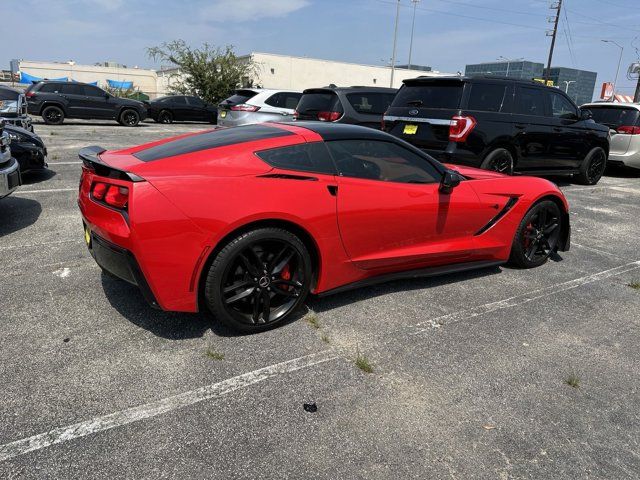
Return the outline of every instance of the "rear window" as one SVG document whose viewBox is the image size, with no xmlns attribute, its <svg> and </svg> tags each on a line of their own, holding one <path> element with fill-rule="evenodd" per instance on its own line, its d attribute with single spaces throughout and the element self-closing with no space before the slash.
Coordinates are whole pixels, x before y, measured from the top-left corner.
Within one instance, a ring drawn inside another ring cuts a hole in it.
<svg viewBox="0 0 640 480">
<path fill-rule="evenodd" d="M 222 103 L 228 105 L 235 105 L 244 103 L 251 98 L 258 94 L 251 90 L 236 90 L 235 94 L 223 101 Z"/>
<path fill-rule="evenodd" d="M 437 82 L 412 85 L 404 85 L 397 94 L 392 104 L 393 107 L 418 107 L 440 109 L 455 109 L 459 108 L 463 90 L 463 84 L 460 82 L 451 83 Z"/>
<path fill-rule="evenodd" d="M 52 93 L 60 90 L 60 84 L 50 83 L 46 83 L 48 84 L 42 84 L 38 90 L 38 92 L 47 93 Z"/>
<path fill-rule="evenodd" d="M 493 112 L 500 112 L 502 108 L 504 101 L 506 89 L 506 85 L 478 83 L 474 83 L 472 86 L 467 109 L 471 110 Z"/>
<path fill-rule="evenodd" d="M 359 113 L 365 114 L 382 115 L 389 107 L 395 97 L 395 93 L 351 93 L 346 95 L 347 98 L 352 107 Z"/>
<path fill-rule="evenodd" d="M 17 100 L 20 94 L 17 92 L 13 90 L 9 89 L 0 88 L 0 100 Z"/>
<path fill-rule="evenodd" d="M 239 127 L 218 129 L 213 131 L 194 135 L 170 141 L 163 144 L 148 148 L 135 153 L 134 156 L 140 160 L 146 162 L 186 154 L 218 147 L 284 136 L 293 134 L 283 129 L 260 125 L 249 125 Z"/>
<path fill-rule="evenodd" d="M 639 116 L 640 112 L 637 109 L 629 108 L 595 107 L 587 107 L 593 114 L 593 120 L 597 123 L 605 125 L 611 128 L 616 128 L 620 126 L 640 126 Z"/>
<path fill-rule="evenodd" d="M 257 152 L 257 155 L 263 160 L 274 167 L 291 170 L 331 174 L 336 174 L 334 165 L 330 155 L 324 142 L 314 142 Z"/>
<path fill-rule="evenodd" d="M 326 92 L 320 92 L 304 93 L 301 98 L 297 106 L 297 111 L 302 114 L 311 114 L 326 111 L 332 111 L 343 112 L 343 108 L 337 95 L 333 92 L 328 91 Z"/>
</svg>

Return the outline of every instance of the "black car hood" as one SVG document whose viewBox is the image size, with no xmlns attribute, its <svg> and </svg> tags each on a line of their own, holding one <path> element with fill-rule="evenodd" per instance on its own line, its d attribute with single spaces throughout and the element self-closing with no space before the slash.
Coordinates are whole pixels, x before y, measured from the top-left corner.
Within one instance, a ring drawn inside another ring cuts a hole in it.
<svg viewBox="0 0 640 480">
<path fill-rule="evenodd" d="M 132 99 L 117 97 L 113 96 L 112 100 L 121 105 L 125 105 L 132 106 L 140 108 L 144 108 L 146 106 L 143 102 Z"/>
<path fill-rule="evenodd" d="M 9 133 L 14 132 L 21 135 L 28 140 L 25 141 L 27 143 L 31 143 L 40 147 L 44 147 L 44 143 L 40 137 L 34 133 L 28 130 L 13 125 L 5 124 L 4 129 L 6 131 Z M 24 141 L 17 141 L 13 140 L 14 143 L 25 143 Z"/>
</svg>

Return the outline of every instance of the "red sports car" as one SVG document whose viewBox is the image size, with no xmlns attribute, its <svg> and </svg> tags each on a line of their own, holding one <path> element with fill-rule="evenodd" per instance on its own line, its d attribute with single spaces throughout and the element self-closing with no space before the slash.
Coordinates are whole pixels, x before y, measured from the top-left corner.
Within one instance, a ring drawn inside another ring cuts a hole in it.
<svg viewBox="0 0 640 480">
<path fill-rule="evenodd" d="M 391 279 L 433 275 L 507 263 L 526 268 L 542 265 L 554 251 L 569 249 L 570 232 L 567 200 L 557 187 L 546 179 L 512 176 L 460 166 L 453 170 L 407 143 L 383 132 L 359 126 L 301 122 L 293 124 L 273 123 L 221 129 L 179 136 L 119 151 L 107 151 L 98 147 L 87 147 L 79 153 L 84 163 L 78 199 L 90 252 L 104 271 L 138 286 L 151 305 L 164 310 L 194 312 L 208 308 L 218 320 L 237 330 L 257 331 L 282 323 L 303 303 L 308 293 L 327 294 Z"/>
</svg>

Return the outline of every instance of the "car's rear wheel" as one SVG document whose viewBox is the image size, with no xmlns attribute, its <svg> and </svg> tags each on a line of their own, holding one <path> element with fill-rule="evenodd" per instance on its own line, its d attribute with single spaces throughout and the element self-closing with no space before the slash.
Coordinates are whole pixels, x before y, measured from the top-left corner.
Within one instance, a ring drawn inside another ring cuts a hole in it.
<svg viewBox="0 0 640 480">
<path fill-rule="evenodd" d="M 489 153 L 485 158 L 481 166 L 482 169 L 494 171 L 505 174 L 512 175 L 514 167 L 514 161 L 511 152 L 504 148 L 497 148 Z"/>
<path fill-rule="evenodd" d="M 56 106 L 48 106 L 43 109 L 42 113 L 42 117 L 45 123 L 51 125 L 59 125 L 63 123 L 64 119 L 64 112 L 60 107 Z"/>
<path fill-rule="evenodd" d="M 245 332 L 256 332 L 270 328 L 287 320 L 305 300 L 310 287 L 312 275 L 312 263 L 308 250 L 300 239 L 291 232 L 277 228 L 260 228 L 242 234 L 230 241 L 217 255 L 211 265 L 206 278 L 205 291 L 205 300 L 209 309 L 218 320 L 233 329 Z"/>
<path fill-rule="evenodd" d="M 579 183 L 585 185 L 594 185 L 598 183 L 606 168 L 607 158 L 606 152 L 601 147 L 597 147 L 592 149 L 585 158 L 580 168 L 580 173 L 574 177 L 578 184 Z"/>
<path fill-rule="evenodd" d="M 133 127 L 138 125 L 140 121 L 140 115 L 135 110 L 131 109 L 125 109 L 120 116 L 120 123 L 124 126 Z"/>
<path fill-rule="evenodd" d="M 510 263 L 521 268 L 531 268 L 539 266 L 545 263 L 551 254 L 557 250 L 562 229 L 562 215 L 559 207 L 554 201 L 545 200 L 535 204 L 527 213 L 521 221 L 514 237 L 510 259 Z"/>
<path fill-rule="evenodd" d="M 170 124 L 173 122 L 173 116 L 170 111 L 164 110 L 158 114 L 158 121 L 159 123 Z"/>
</svg>

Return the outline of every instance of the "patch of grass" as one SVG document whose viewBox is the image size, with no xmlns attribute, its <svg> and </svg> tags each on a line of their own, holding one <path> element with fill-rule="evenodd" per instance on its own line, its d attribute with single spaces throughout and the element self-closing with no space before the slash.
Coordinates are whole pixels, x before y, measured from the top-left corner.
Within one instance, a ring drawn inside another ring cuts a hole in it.
<svg viewBox="0 0 640 480">
<path fill-rule="evenodd" d="M 628 286 L 635 290 L 640 290 L 640 282 L 638 281 L 633 281 L 628 284 Z"/>
<path fill-rule="evenodd" d="M 315 329 L 319 329 L 320 325 L 319 320 L 317 315 L 314 311 L 310 310 L 308 314 L 305 317 L 305 321 L 311 326 Z"/>
<path fill-rule="evenodd" d="M 357 354 L 355 362 L 356 367 L 360 369 L 362 371 L 366 373 L 373 373 L 374 369 L 372 364 L 369 361 L 366 356 L 365 356 L 358 351 Z"/>
<path fill-rule="evenodd" d="M 325 343 L 328 344 L 330 343 L 330 339 L 328 335 L 325 333 L 324 332 L 321 336 L 321 340 Z"/>
<path fill-rule="evenodd" d="M 573 388 L 579 388 L 581 380 L 580 379 L 577 375 L 573 374 L 571 374 L 565 379 L 565 383 Z"/>
<path fill-rule="evenodd" d="M 222 353 L 216 351 L 211 348 L 208 348 L 206 352 L 206 356 L 214 360 L 222 361 L 226 356 Z"/>
</svg>

